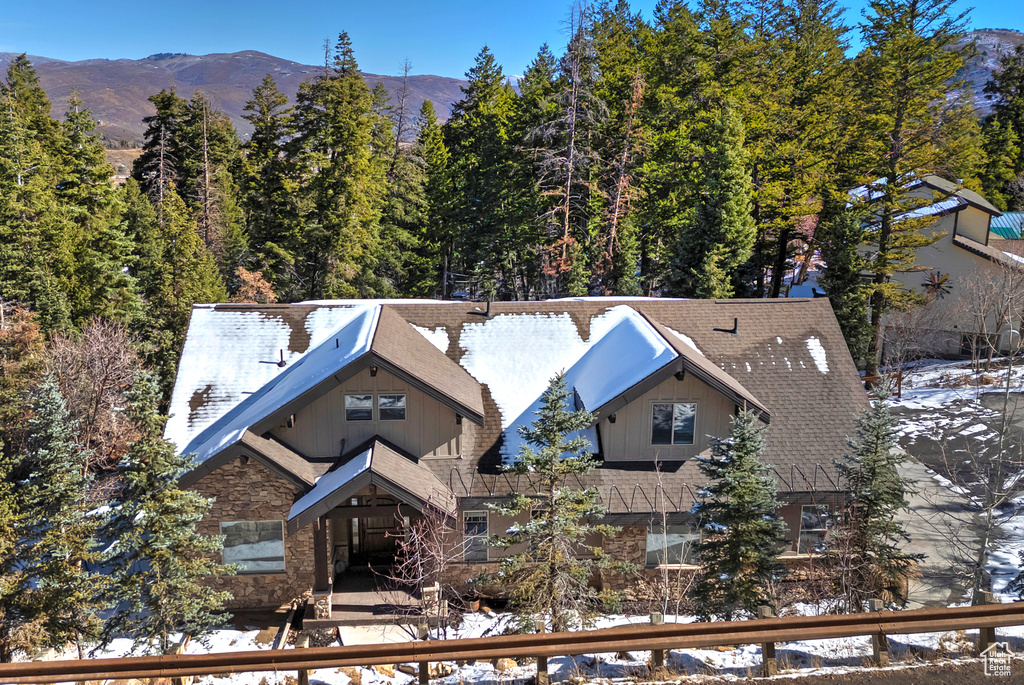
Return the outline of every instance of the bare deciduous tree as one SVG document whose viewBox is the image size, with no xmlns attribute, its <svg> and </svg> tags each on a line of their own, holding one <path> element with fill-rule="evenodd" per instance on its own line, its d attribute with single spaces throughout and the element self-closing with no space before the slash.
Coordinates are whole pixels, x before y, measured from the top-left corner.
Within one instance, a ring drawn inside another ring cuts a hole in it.
<svg viewBox="0 0 1024 685">
<path fill-rule="evenodd" d="M 136 341 L 122 324 L 95 317 L 76 335 L 55 334 L 46 353 L 45 364 L 56 377 L 72 418 L 78 422 L 78 435 L 81 448 L 93 453 L 87 467 L 94 472 L 114 466 L 125 452 L 128 444 L 137 437 L 124 411 L 127 402 L 125 394 L 142 365 L 135 348 Z"/>
<path fill-rule="evenodd" d="M 960 434 L 961 425 L 952 429 L 956 432 L 940 438 L 943 444 L 943 475 L 950 480 L 953 488 L 966 496 L 966 508 L 947 512 L 939 526 L 948 543 L 947 554 L 951 567 L 961 569 L 975 602 L 991 582 L 986 570 L 989 555 L 998 541 L 1007 508 L 1024 490 L 1024 442 L 1013 427 L 1018 419 L 1019 392 L 1014 390 L 1014 369 L 1020 365 L 1023 348 L 1020 333 L 1024 311 L 1024 267 L 1009 262 L 989 265 L 961 281 L 960 301 L 954 316 L 972 332 L 972 374 L 961 382 L 966 386 L 974 385 L 974 393 L 966 393 L 969 404 L 965 408 L 987 425 L 989 435 L 967 437 Z M 995 383 L 1001 384 L 997 395 L 992 392 Z"/>
<path fill-rule="evenodd" d="M 461 594 L 453 581 L 452 566 L 463 561 L 468 542 L 457 527 L 457 518 L 428 502 L 418 517 L 409 519 L 397 541 L 395 559 L 384 579 L 384 585 L 378 592 L 397 610 L 410 610 L 404 601 L 410 595 L 420 597 L 423 616 L 437 621 L 440 635 L 445 637 L 450 618 L 449 602 L 461 602 Z"/>
</svg>

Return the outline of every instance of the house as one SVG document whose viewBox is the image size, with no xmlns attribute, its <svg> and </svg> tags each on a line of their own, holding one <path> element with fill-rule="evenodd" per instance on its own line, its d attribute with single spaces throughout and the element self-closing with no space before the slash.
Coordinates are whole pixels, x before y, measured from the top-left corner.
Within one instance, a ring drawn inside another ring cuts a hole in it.
<svg viewBox="0 0 1024 685">
<path fill-rule="evenodd" d="M 1005 215 L 978 193 L 934 175 L 923 175 L 912 179 L 903 187 L 920 205 L 895 217 L 894 221 L 925 219 L 933 220 L 921 232 L 936 239 L 933 243 L 918 248 L 912 269 L 894 274 L 892 280 L 901 283 L 910 291 L 926 297 L 929 304 L 909 314 L 893 313 L 886 317 L 886 356 L 897 355 L 909 345 L 919 352 L 940 356 L 969 355 L 980 337 L 989 338 L 995 347 L 1004 348 L 1017 337 L 1014 331 L 989 311 L 979 313 L 979 309 L 991 310 L 984 292 L 1000 281 L 999 272 L 1007 268 L 1018 269 L 1024 262 L 1024 247 L 1018 215 Z M 879 183 L 871 187 L 861 186 L 850 191 L 851 197 L 869 203 L 882 195 Z"/>
<path fill-rule="evenodd" d="M 487 506 L 515 492 L 529 492 L 528 482 L 501 469 L 520 447 L 519 426 L 529 424 L 551 377 L 563 370 L 577 406 L 596 416 L 586 434 L 601 464 L 579 484 L 596 487 L 619 534 L 600 543 L 609 554 L 657 574 L 662 565 L 684 570 L 692 560 L 688 547 L 699 535 L 690 512 L 703 482 L 695 458 L 710 451 L 710 436 L 726 436 L 731 418 L 743 406 L 755 412 L 766 427 L 766 461 L 773 466 L 791 536 L 787 556 L 805 559 L 824 532 L 828 509 L 844 496 L 832 461 L 845 453 L 866 398 L 828 299 L 702 300 L 584 298 L 541 302 L 327 301 L 280 305 L 197 305 L 193 310 L 171 403 L 166 437 L 197 461 L 182 483 L 216 500 L 202 525 L 205 532 L 224 535 L 224 561 L 240 564 L 241 574 L 214 581 L 235 596 L 233 607 L 276 607 L 312 592 L 310 612 L 324 626 L 335 616 L 333 594 L 344 590 L 352 567 L 390 564 L 402 523 L 430 506 L 458 517 L 467 545 L 452 573 L 464 581 L 494 568 L 499 554 L 486 541 L 512 524 Z M 628 580 L 611 576 L 597 580 L 607 587 L 623 588 Z M 662 512 L 667 512 L 668 530 L 661 529 Z"/>
</svg>

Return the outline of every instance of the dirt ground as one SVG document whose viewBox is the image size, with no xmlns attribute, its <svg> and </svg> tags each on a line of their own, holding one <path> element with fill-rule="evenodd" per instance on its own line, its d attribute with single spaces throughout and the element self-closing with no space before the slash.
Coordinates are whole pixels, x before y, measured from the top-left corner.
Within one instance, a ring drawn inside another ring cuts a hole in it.
<svg viewBox="0 0 1024 685">
<path fill-rule="evenodd" d="M 982 659 L 970 659 L 955 662 L 907 668 L 867 669 L 850 673 L 797 676 L 786 674 L 773 678 L 753 678 L 747 682 L 770 683 L 785 682 L 794 685 L 823 685 L 828 684 L 857 685 L 999 685 L 1003 683 L 1024 683 L 1024 659 L 1015 659 L 1011 665 L 1011 676 L 1005 677 L 984 675 Z M 703 685 L 714 685 L 743 682 L 734 678 L 705 678 L 685 680 L 681 682 L 694 682 Z"/>
</svg>

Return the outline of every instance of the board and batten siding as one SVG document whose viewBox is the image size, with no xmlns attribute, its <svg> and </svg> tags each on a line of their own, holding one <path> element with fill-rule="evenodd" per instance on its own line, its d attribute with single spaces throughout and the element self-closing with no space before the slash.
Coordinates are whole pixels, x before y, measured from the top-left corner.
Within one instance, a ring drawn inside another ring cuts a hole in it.
<svg viewBox="0 0 1024 685">
<path fill-rule="evenodd" d="M 279 426 L 270 432 L 299 452 L 310 457 L 337 457 L 377 435 L 419 458 L 459 458 L 471 448 L 475 425 L 466 419 L 459 425 L 453 410 L 382 369 L 373 377 L 367 368 L 296 413 L 293 427 Z M 345 394 L 374 394 L 373 421 L 345 421 Z M 377 417 L 376 398 L 377 394 L 406 394 L 406 419 L 381 421 Z"/>
<path fill-rule="evenodd" d="M 600 427 L 604 461 L 630 461 L 683 460 L 692 458 L 711 448 L 708 434 L 726 438 L 730 429 L 730 418 L 734 415 L 736 407 L 734 402 L 689 374 L 681 381 L 671 377 L 643 395 L 616 412 L 616 422 L 612 423 L 607 419 L 601 420 Z M 653 405 L 658 402 L 692 402 L 697 404 L 693 445 L 651 445 L 653 410 Z"/>
</svg>

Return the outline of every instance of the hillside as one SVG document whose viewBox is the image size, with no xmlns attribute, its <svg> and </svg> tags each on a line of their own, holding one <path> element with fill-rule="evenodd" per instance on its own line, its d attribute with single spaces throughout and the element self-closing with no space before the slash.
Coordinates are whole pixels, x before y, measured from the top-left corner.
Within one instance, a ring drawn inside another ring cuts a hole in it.
<svg viewBox="0 0 1024 685">
<path fill-rule="evenodd" d="M 997 70 L 1000 56 L 1013 51 L 1017 45 L 1024 45 L 1024 33 L 1007 29 L 978 29 L 967 34 L 967 38 L 975 41 L 977 53 L 967 64 L 965 76 L 973 92 L 974 98 L 982 114 L 987 114 L 992 106 L 983 91 L 985 83 L 990 79 L 993 72 Z"/>
<path fill-rule="evenodd" d="M 70 93 L 77 89 L 99 122 L 99 132 L 111 141 L 141 142 L 144 129 L 141 119 L 154 111 L 147 98 L 163 88 L 173 88 L 184 97 L 190 97 L 197 89 L 207 95 L 217 107 L 229 115 L 244 139 L 252 129 L 241 117 L 245 103 L 251 96 L 252 90 L 268 72 L 273 75 L 281 91 L 293 98 L 300 83 L 313 78 L 321 67 L 305 65 L 255 51 L 203 55 L 159 54 L 138 60 L 122 59 L 115 60 L 95 59 L 70 62 L 29 55 L 42 84 L 53 103 L 53 113 L 60 115 L 64 110 Z M 440 118 L 447 119 L 451 104 L 461 98 L 462 80 L 432 75 L 416 75 L 409 78 L 411 112 L 415 113 L 426 99 L 432 100 Z M 379 80 L 394 95 L 401 86 L 401 77 L 368 74 L 364 77 L 372 88 Z M 16 53 L 0 53 L 0 69 L 5 69 Z"/>
</svg>

